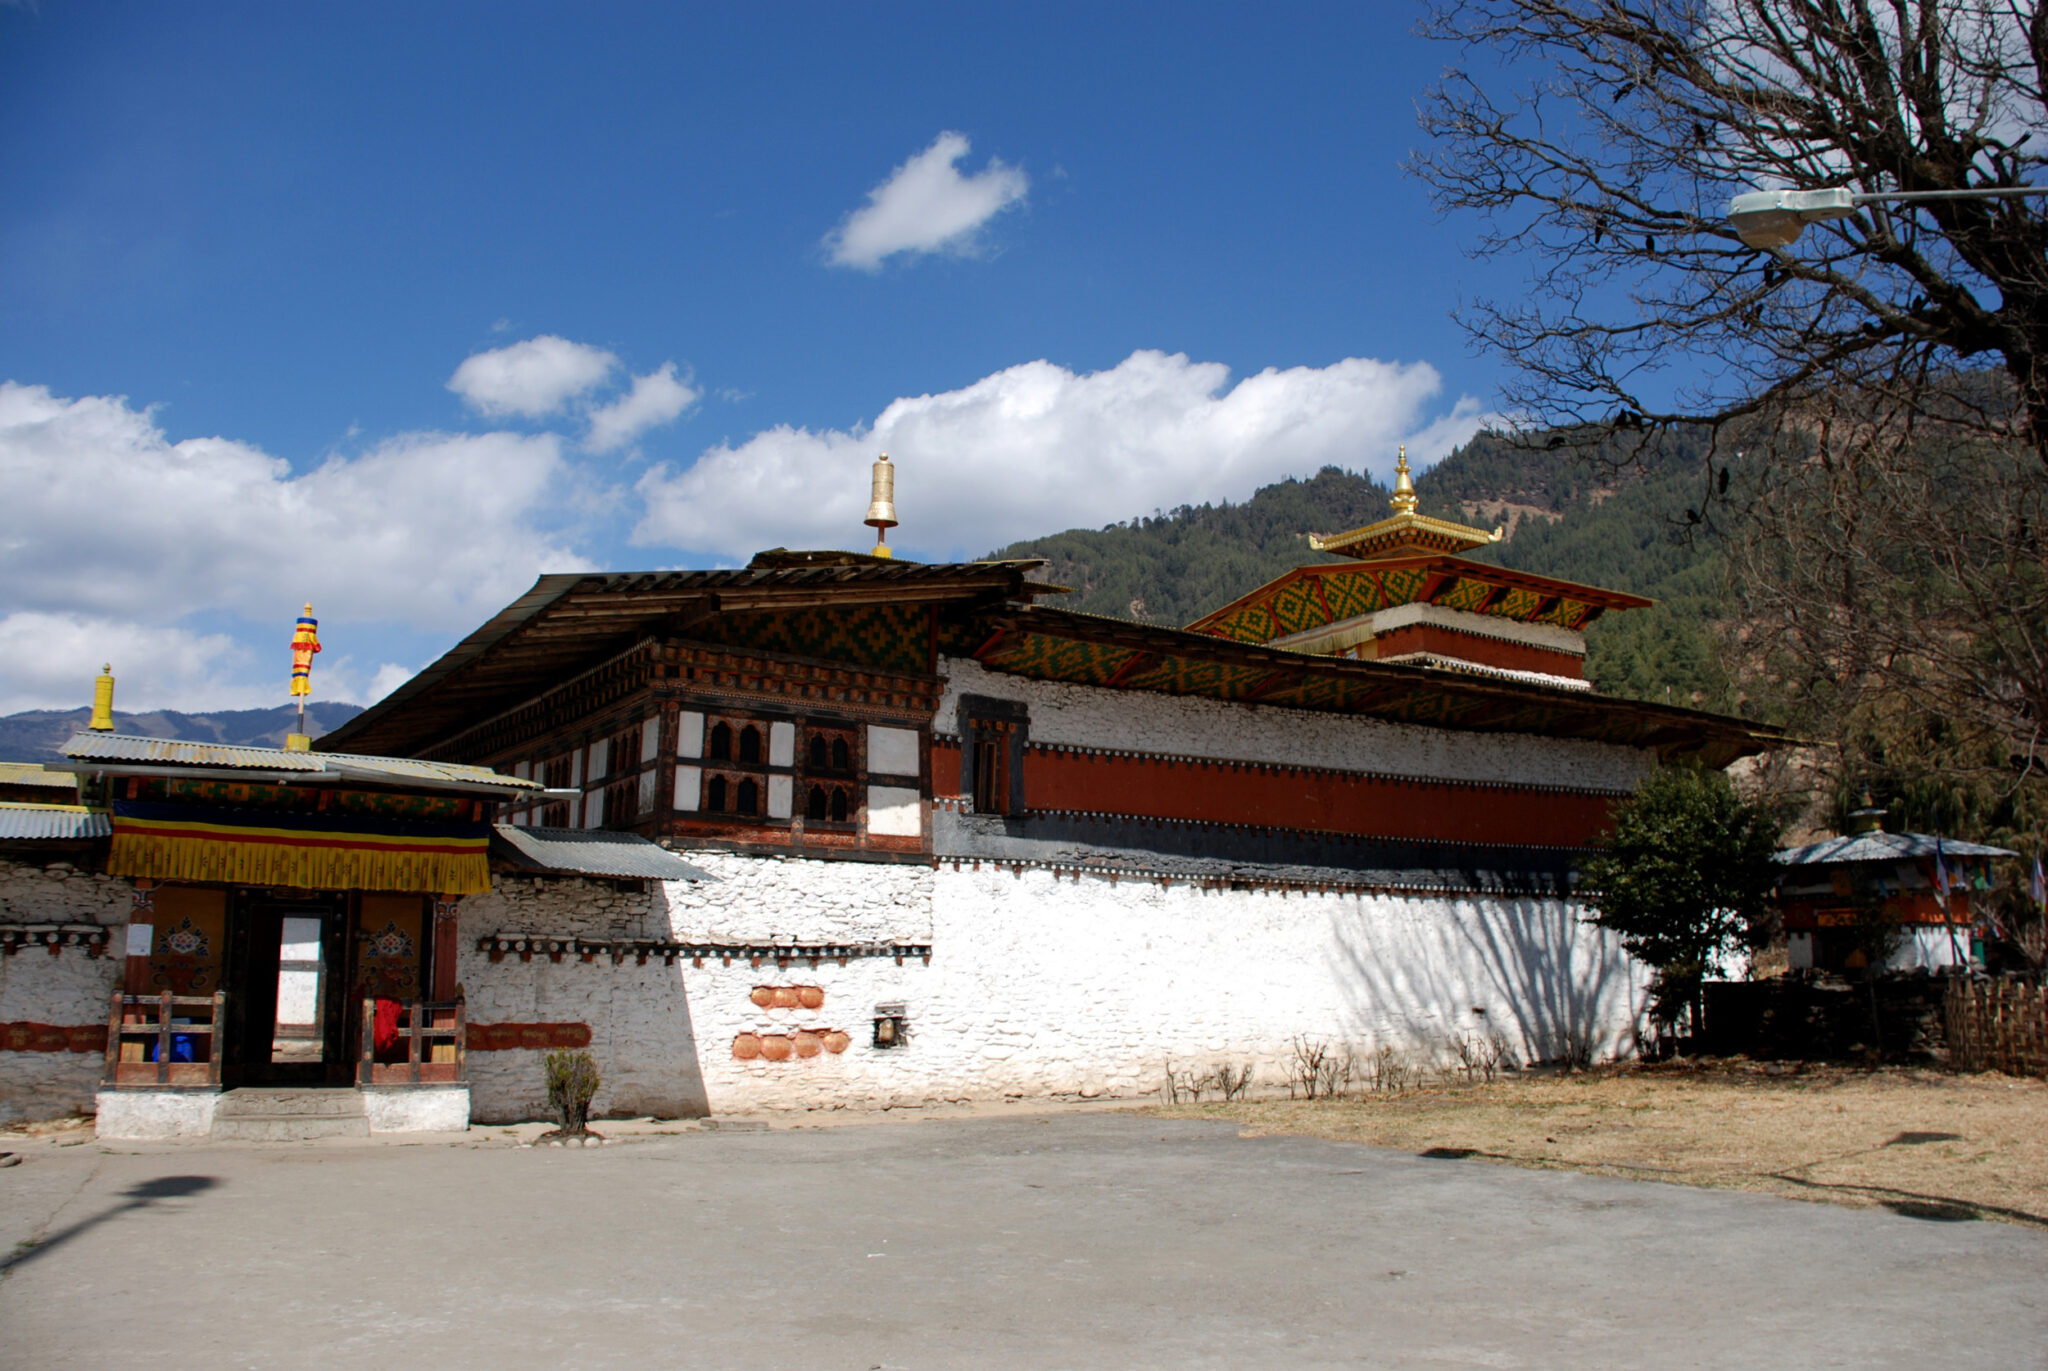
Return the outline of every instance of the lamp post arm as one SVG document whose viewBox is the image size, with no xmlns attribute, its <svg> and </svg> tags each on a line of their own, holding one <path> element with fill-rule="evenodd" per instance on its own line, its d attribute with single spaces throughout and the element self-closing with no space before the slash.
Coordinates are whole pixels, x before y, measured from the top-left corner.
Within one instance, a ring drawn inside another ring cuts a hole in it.
<svg viewBox="0 0 2048 1371">
<path fill-rule="evenodd" d="M 1913 202 L 1993 198 L 2015 198 L 2031 196 L 2048 195 L 2048 186 L 1993 187 L 1991 188 L 1904 192 L 1855 193 L 1851 197 L 1854 204 L 1889 202 Z"/>
</svg>

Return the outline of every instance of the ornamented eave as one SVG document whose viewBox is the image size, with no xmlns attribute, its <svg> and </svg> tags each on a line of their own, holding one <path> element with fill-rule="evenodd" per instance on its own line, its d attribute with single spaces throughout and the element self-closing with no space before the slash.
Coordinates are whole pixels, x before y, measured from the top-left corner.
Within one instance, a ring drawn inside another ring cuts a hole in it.
<svg viewBox="0 0 2048 1371">
<path fill-rule="evenodd" d="M 685 958 L 700 969 L 707 959 L 716 959 L 727 967 L 740 960 L 757 969 L 769 961 L 782 968 L 804 961 L 814 968 L 827 961 L 845 965 L 856 959 L 891 958 L 900 966 L 909 957 L 929 962 L 932 949 L 929 943 L 879 942 L 856 943 L 704 942 L 677 940 L 597 939 L 518 932 L 503 932 L 481 935 L 474 946 L 492 962 L 500 962 L 511 955 L 526 963 L 541 955 L 557 965 L 570 958 L 589 965 L 603 958 L 616 967 L 630 958 L 640 967 L 656 959 L 668 967 Z"/>
</svg>

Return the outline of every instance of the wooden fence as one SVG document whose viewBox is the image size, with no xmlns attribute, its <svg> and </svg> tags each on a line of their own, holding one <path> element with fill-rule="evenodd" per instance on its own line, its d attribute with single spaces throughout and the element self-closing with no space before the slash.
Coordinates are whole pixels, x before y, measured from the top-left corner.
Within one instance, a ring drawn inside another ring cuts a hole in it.
<svg viewBox="0 0 2048 1371">
<path fill-rule="evenodd" d="M 1965 1071 L 1997 1070 L 2012 1075 L 2048 1076 L 2048 988 L 2013 981 L 1956 979 L 1949 981 L 1943 1013 L 1950 1068 Z"/>
<path fill-rule="evenodd" d="M 403 1060 L 380 1062 L 374 1039 L 376 999 L 362 1001 L 363 1034 L 356 1078 L 360 1086 L 383 1085 L 457 1084 L 466 1080 L 466 1004 L 460 999 L 445 1002 L 401 1001 L 396 1032 L 406 1046 Z"/>
</svg>

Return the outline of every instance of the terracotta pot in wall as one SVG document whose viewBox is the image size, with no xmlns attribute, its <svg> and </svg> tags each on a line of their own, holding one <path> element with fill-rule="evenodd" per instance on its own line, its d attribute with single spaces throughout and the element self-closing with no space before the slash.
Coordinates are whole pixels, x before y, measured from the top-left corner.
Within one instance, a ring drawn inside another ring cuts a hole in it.
<svg viewBox="0 0 2048 1371">
<path fill-rule="evenodd" d="M 805 1031 L 796 1034 L 794 1038 L 794 1049 L 797 1056 L 803 1058 L 814 1058 L 822 1052 L 822 1043 L 820 1037 L 813 1032 Z"/>
<path fill-rule="evenodd" d="M 787 1060 L 791 1056 L 792 1046 L 790 1039 L 786 1036 L 777 1034 L 761 1035 L 760 1042 L 761 1055 L 765 1060 L 778 1062 Z"/>
<path fill-rule="evenodd" d="M 773 1006 L 777 1008 L 795 1008 L 800 1004 L 797 987 L 785 986 L 773 988 Z"/>
<path fill-rule="evenodd" d="M 844 1052 L 851 1042 L 850 1035 L 842 1031 L 832 1030 L 823 1036 L 824 1047 L 830 1052 L 836 1054 Z"/>
<path fill-rule="evenodd" d="M 767 986 L 757 986 L 751 991 L 750 998 L 751 1002 L 757 1006 L 764 1008 L 768 1007 L 773 1003 L 775 996 L 774 988 Z"/>
<path fill-rule="evenodd" d="M 735 1058 L 743 1060 L 752 1060 L 762 1055 L 763 1048 L 761 1038 L 754 1033 L 741 1033 L 734 1039 L 733 1054 Z"/>
<path fill-rule="evenodd" d="M 825 993 L 821 987 L 813 986 L 798 987 L 798 994 L 799 1002 L 803 1008 L 815 1010 L 821 1007 L 825 999 Z"/>
</svg>

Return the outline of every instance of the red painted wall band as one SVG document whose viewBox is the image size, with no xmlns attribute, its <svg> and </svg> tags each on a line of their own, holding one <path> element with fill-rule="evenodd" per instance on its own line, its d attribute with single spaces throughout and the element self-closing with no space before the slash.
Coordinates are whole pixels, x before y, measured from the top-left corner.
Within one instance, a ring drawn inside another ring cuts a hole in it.
<svg viewBox="0 0 2048 1371">
<path fill-rule="evenodd" d="M 1228 763 L 1054 752 L 1026 750 L 1024 770 L 1026 806 L 1032 810 L 1067 810 L 1358 835 L 1367 837 L 1554 846 L 1584 846 L 1606 826 L 1611 799 L 1603 795 L 1508 787 L 1479 787 L 1301 769 L 1235 769 Z M 935 742 L 932 751 L 935 793 L 958 795 L 959 746 Z"/>
</svg>

